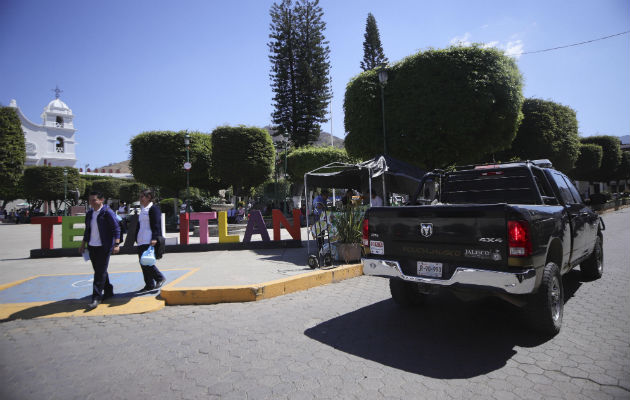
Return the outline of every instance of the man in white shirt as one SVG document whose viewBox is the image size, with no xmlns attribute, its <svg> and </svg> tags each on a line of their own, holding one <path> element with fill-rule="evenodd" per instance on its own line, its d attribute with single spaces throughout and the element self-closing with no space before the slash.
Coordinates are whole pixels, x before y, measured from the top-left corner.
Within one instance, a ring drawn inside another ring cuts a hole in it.
<svg viewBox="0 0 630 400">
<path fill-rule="evenodd" d="M 383 206 L 383 201 L 381 197 L 377 195 L 376 191 L 373 188 L 371 195 L 371 207 L 379 207 Z"/>
</svg>

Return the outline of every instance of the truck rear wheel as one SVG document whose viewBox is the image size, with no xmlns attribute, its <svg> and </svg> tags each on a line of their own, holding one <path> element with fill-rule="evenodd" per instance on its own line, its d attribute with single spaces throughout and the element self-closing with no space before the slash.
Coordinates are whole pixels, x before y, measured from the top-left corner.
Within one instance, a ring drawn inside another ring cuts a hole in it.
<svg viewBox="0 0 630 400">
<path fill-rule="evenodd" d="M 426 294 L 420 293 L 416 284 L 412 282 L 407 282 L 400 279 L 390 278 L 389 287 L 390 285 L 390 291 L 394 302 L 400 306 L 407 307 L 420 305 L 424 302 Z"/>
<path fill-rule="evenodd" d="M 580 265 L 581 275 L 584 280 L 595 280 L 601 278 L 603 274 L 603 255 L 602 238 L 598 234 L 596 241 L 594 249 L 591 255 Z"/>
<path fill-rule="evenodd" d="M 564 300 L 564 291 L 559 267 L 553 262 L 548 262 L 544 268 L 542 281 L 537 293 L 533 294 L 527 307 L 530 321 L 532 328 L 546 335 L 554 336 L 559 332 L 562 324 Z"/>
</svg>

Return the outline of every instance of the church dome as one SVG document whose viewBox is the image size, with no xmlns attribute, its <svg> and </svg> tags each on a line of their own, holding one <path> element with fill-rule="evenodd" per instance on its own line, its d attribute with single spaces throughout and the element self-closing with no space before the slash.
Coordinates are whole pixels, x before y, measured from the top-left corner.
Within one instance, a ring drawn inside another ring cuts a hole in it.
<svg viewBox="0 0 630 400">
<path fill-rule="evenodd" d="M 55 113 L 72 114 L 72 110 L 62 101 L 58 98 L 57 98 L 53 100 L 44 108 L 44 113 Z"/>
</svg>

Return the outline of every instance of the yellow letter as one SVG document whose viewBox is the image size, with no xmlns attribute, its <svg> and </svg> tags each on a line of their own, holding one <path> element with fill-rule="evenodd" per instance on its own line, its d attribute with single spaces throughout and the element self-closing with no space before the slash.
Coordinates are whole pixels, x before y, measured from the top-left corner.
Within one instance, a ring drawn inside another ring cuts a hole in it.
<svg viewBox="0 0 630 400">
<path fill-rule="evenodd" d="M 227 225 L 227 212 L 221 210 L 218 215 L 218 225 L 219 239 L 219 243 L 226 243 L 239 242 L 239 235 L 228 235 Z"/>
</svg>

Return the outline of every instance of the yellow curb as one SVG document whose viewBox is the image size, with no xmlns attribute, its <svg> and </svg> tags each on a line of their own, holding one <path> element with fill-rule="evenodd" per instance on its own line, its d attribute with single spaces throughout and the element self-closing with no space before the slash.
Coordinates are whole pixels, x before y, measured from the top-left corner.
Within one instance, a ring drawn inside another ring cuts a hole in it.
<svg viewBox="0 0 630 400">
<path fill-rule="evenodd" d="M 356 264 L 343 266 L 328 270 L 314 271 L 264 283 L 258 284 L 236 286 L 194 287 L 174 288 L 172 284 L 161 290 L 161 297 L 165 300 L 167 305 L 178 305 L 211 304 L 231 302 L 248 302 L 271 298 L 347 279 L 362 275 L 362 264 Z"/>
<path fill-rule="evenodd" d="M 49 302 L 14 303 L 0 304 L 0 321 L 19 319 L 50 318 L 57 317 L 72 317 L 95 316 L 130 314 L 144 313 L 156 311 L 164 308 L 165 304 L 164 300 L 150 297 L 136 298 L 123 298 L 119 299 L 115 298 L 108 300 L 92 310 L 86 310 L 87 303 L 84 301 L 68 300 Z"/>
</svg>

